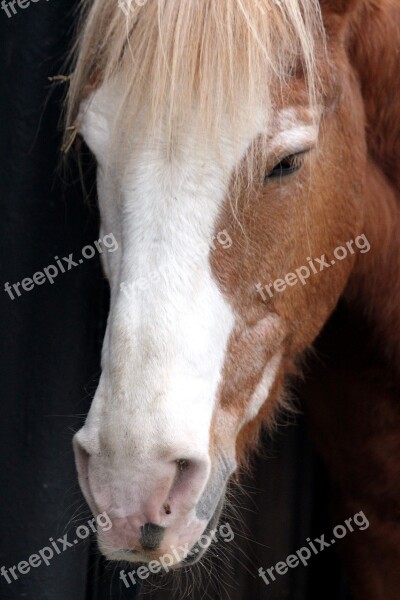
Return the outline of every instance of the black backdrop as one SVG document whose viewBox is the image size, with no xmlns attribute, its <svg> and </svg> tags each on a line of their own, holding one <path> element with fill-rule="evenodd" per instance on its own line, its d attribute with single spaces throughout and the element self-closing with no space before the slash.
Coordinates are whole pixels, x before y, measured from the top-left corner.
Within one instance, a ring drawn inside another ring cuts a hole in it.
<svg viewBox="0 0 400 600">
<path fill-rule="evenodd" d="M 87 412 L 99 373 L 99 357 L 107 310 L 107 288 L 96 256 L 57 278 L 53 285 L 46 283 L 11 299 L 4 289 L 5 282 L 16 283 L 54 262 L 54 258 L 81 253 L 81 248 L 97 239 L 98 216 L 94 200 L 85 201 L 75 164 L 65 176 L 58 168 L 60 141 L 59 127 L 62 85 L 50 92 L 48 77 L 60 73 L 72 35 L 74 4 L 71 0 L 39 0 L 23 9 L 16 5 L 17 13 L 10 18 L 0 10 L 1 65 L 0 70 L 1 169 L 0 274 L 0 383 L 1 405 L 0 457 L 0 564 L 8 568 L 27 558 L 48 543 L 48 539 L 60 537 L 72 527 L 88 518 L 77 486 L 70 439 Z M 276 546 L 271 550 L 278 559 L 301 545 L 312 529 L 319 535 L 326 519 L 323 477 L 318 476 L 319 466 L 304 430 L 302 424 L 281 438 L 271 457 L 281 456 L 275 466 L 261 460 L 257 465 L 258 480 L 267 481 L 268 493 L 262 499 L 261 510 L 271 527 L 278 523 Z M 100 600 L 135 597 L 137 589 L 123 592 L 113 566 L 106 566 L 90 539 L 54 558 L 48 567 L 41 565 L 9 584 L 0 576 L 0 599 L 22 598 L 36 600 Z M 243 578 L 241 592 L 234 597 L 253 598 L 302 600 L 343 598 L 336 559 L 331 554 L 270 590 L 259 585 L 256 592 Z M 88 188 L 93 188 L 93 171 L 84 159 Z"/>
<path fill-rule="evenodd" d="M 71 526 L 71 519 L 75 516 L 74 524 L 83 522 L 82 500 L 77 487 L 71 447 L 71 436 L 89 405 L 99 368 L 99 350 L 106 312 L 107 294 L 97 256 L 60 276 L 53 284 L 46 283 L 11 299 L 4 289 L 4 282 L 16 283 L 54 262 L 54 256 L 67 256 L 72 252 L 80 254 L 82 247 L 94 241 L 98 230 L 98 211 L 82 200 L 82 191 L 74 166 L 68 173 L 68 184 L 64 186 L 62 170 L 58 169 L 60 140 L 59 125 L 62 90 L 57 88 L 52 94 L 48 77 L 60 72 L 72 34 L 73 14 L 71 0 L 40 0 L 22 9 L 16 4 L 17 13 L 10 18 L 2 10 L 0 16 L 1 62 L 1 93 L 0 98 L 1 138 L 0 161 L 1 216 L 0 257 L 1 286 L 0 301 L 1 411 L 0 458 L 1 564 L 10 567 L 46 546 L 50 537 L 61 537 Z M 103 564 L 88 542 L 82 542 L 77 546 L 54 558 L 49 566 L 41 565 L 9 584 L 1 577 L 1 599 L 16 598 L 63 600 L 97 598 L 97 581 L 104 590 L 109 590 L 108 574 L 102 575 Z"/>
</svg>

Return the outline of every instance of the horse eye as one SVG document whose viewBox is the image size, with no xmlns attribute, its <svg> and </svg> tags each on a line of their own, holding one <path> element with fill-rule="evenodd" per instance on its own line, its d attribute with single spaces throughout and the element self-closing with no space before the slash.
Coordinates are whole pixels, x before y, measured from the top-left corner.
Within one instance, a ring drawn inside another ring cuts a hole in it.
<svg viewBox="0 0 400 600">
<path fill-rule="evenodd" d="M 297 154 L 292 154 L 285 157 L 278 163 L 275 165 L 271 171 L 267 173 L 264 179 L 264 185 L 271 179 L 282 178 L 290 175 L 300 169 L 303 163 L 302 158 L 302 153 L 295 153 Z"/>
</svg>

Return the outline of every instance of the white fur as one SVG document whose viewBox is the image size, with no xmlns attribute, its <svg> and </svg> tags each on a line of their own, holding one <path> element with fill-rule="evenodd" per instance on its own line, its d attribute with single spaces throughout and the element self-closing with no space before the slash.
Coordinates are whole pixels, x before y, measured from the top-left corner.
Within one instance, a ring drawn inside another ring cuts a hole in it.
<svg viewBox="0 0 400 600">
<path fill-rule="evenodd" d="M 246 411 L 245 418 L 247 422 L 255 418 L 265 401 L 268 397 L 281 361 L 281 353 L 278 353 L 273 356 L 267 364 L 265 368 L 262 376 L 246 407 Z"/>
</svg>

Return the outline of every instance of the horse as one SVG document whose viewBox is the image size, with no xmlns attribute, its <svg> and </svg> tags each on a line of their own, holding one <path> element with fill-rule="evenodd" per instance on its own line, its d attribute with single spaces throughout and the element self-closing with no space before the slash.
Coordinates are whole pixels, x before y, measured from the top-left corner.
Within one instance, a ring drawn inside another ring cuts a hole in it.
<svg viewBox="0 0 400 600">
<path fill-rule="evenodd" d="M 198 539 L 216 530 L 228 482 L 252 458 L 262 427 L 272 428 L 289 401 L 288 382 L 301 373 L 309 386 L 304 405 L 315 439 L 331 475 L 337 514 L 345 517 L 363 510 L 371 526 L 361 534 L 343 539 L 343 553 L 356 600 L 393 600 L 398 597 L 400 546 L 399 504 L 400 474 L 399 360 L 400 356 L 399 265 L 400 108 L 392 83 L 399 80 L 400 4 L 390 0 L 158 0 L 115 2 L 94 0 L 85 4 L 78 30 L 66 106 L 66 142 L 69 147 L 71 133 L 81 135 L 97 161 L 97 185 L 102 234 L 114 234 L 119 250 L 101 257 L 110 288 L 110 309 L 102 353 L 102 373 L 87 419 L 73 440 L 79 483 L 93 514 L 108 513 L 113 527 L 97 535 L 100 549 L 108 559 L 150 563 L 175 549 L 173 568 L 194 564 L 205 552 Z M 339 305 L 346 314 L 345 324 L 334 324 Z M 318 356 L 319 339 L 326 339 L 325 354 Z"/>
</svg>

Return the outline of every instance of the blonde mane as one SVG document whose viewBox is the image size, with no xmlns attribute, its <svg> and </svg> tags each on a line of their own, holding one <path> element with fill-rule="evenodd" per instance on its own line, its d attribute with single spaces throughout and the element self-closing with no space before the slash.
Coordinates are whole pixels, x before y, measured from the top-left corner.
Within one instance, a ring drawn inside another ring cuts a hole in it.
<svg viewBox="0 0 400 600">
<path fill-rule="evenodd" d="M 148 122 L 154 125 L 166 117 L 171 133 L 176 123 L 191 117 L 194 101 L 199 108 L 196 112 L 199 126 L 217 134 L 220 121 L 229 117 L 233 128 L 238 117 L 238 97 L 241 105 L 255 106 L 261 97 L 267 115 L 273 109 L 274 101 L 271 90 L 283 89 L 289 80 L 300 72 L 304 74 L 310 101 L 315 98 L 318 86 L 316 47 L 323 38 L 319 2 L 314 0 L 118 0 L 95 0 L 85 3 L 74 56 L 74 63 L 67 103 L 66 126 L 75 126 L 82 100 L 94 89 L 118 76 L 118 105 L 112 108 L 117 117 L 116 134 L 129 131 L 138 113 L 146 112 Z"/>
</svg>

